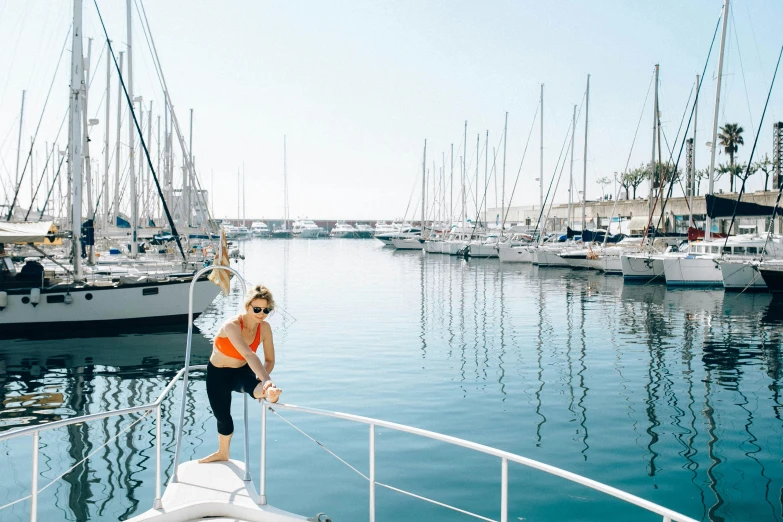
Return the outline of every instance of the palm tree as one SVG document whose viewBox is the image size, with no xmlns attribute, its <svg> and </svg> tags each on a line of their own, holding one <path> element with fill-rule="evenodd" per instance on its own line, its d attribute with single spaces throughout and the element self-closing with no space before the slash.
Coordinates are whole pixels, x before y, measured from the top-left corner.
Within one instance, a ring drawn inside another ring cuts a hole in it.
<svg viewBox="0 0 783 522">
<path fill-rule="evenodd" d="M 724 147 L 724 151 L 729 154 L 730 160 L 730 168 L 734 167 L 735 154 L 738 150 L 738 145 L 744 145 L 744 140 L 742 136 L 744 129 L 736 123 L 728 123 L 720 129 L 721 131 L 718 137 L 720 141 L 720 145 Z M 730 179 L 730 191 L 734 193 L 734 174 L 732 171 Z"/>
</svg>

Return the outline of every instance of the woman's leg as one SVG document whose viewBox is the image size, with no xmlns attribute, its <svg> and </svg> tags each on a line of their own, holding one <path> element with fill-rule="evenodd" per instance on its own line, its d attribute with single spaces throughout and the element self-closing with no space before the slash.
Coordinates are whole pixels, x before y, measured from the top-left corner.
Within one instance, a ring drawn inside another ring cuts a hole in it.
<svg viewBox="0 0 783 522">
<path fill-rule="evenodd" d="M 242 367 L 243 373 L 241 378 L 237 382 L 233 389 L 238 392 L 243 393 L 247 393 L 256 399 L 260 399 L 265 398 L 271 402 L 277 402 L 277 401 L 282 390 L 275 388 L 264 390 L 261 382 L 257 378 L 248 365 Z"/>
<path fill-rule="evenodd" d="M 233 370 L 228 368 L 217 368 L 210 363 L 208 366 L 206 383 L 209 402 L 215 416 L 217 423 L 219 447 L 218 451 L 198 461 L 201 463 L 229 460 L 230 443 L 234 428 L 231 412 L 231 382 L 232 372 L 225 370 Z"/>
</svg>

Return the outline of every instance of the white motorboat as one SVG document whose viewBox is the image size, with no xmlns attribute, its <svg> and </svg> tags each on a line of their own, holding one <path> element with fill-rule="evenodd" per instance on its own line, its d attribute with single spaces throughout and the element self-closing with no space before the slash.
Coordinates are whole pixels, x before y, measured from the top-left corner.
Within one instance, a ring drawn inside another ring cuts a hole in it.
<svg viewBox="0 0 783 522">
<path fill-rule="evenodd" d="M 724 279 L 724 270 L 720 265 L 725 262 L 734 263 L 758 259 L 763 252 L 774 258 L 783 257 L 783 244 L 780 236 L 775 236 L 767 240 L 766 236 L 751 234 L 744 234 L 728 237 L 692 242 L 689 247 L 688 256 L 676 257 L 664 260 L 664 266 L 667 285 L 682 286 L 723 286 L 727 288 L 740 290 L 754 286 L 758 289 L 763 282 L 763 278 L 758 277 L 751 266 L 726 265 L 725 272 L 728 276 L 728 287 Z"/>
<path fill-rule="evenodd" d="M 388 459 L 377 461 L 376 445 L 384 443 L 385 438 L 376 438 L 377 427 L 389 432 L 399 432 L 463 448 L 500 461 L 499 486 L 500 521 L 507 521 L 509 514 L 509 494 L 517 493 L 509 483 L 509 466 L 524 466 L 616 498 L 671 521 L 680 522 L 696 522 L 694 519 L 615 488 L 562 469 L 513 453 L 440 433 L 369 417 L 280 403 L 262 402 L 259 449 L 260 457 L 260 475 L 257 489 L 251 474 L 251 447 L 248 416 L 249 402 L 247 394 L 243 394 L 243 421 L 244 459 L 200 464 L 196 461 L 181 462 L 187 405 L 191 402 L 189 380 L 191 371 L 205 369 L 206 365 L 190 366 L 193 329 L 192 316 L 189 321 L 183 368 L 176 374 L 154 402 L 112 411 L 104 411 L 11 430 L 0 433 L 0 443 L 21 437 L 32 437 L 30 494 L 26 497 L 11 500 L 0 508 L 0 512 L 20 502 L 30 500 L 30 522 L 37 522 L 39 494 L 51 484 L 62 479 L 67 471 L 39 487 L 41 453 L 47 446 L 41 443 L 41 432 L 63 429 L 69 430 L 71 426 L 103 421 L 104 430 L 84 430 L 85 438 L 94 433 L 105 438 L 101 445 L 91 444 L 92 451 L 85 461 L 135 425 L 119 430 L 120 422 L 105 423 L 105 419 L 151 415 L 154 425 L 154 470 L 155 484 L 141 490 L 150 492 L 149 509 L 126 520 L 135 521 L 172 521 L 227 520 L 257 522 L 328 521 L 328 517 L 321 512 L 310 517 L 273 507 L 267 494 L 267 467 L 268 427 L 270 414 L 280 416 L 280 411 L 288 411 L 369 426 L 368 471 L 366 475 L 352 467 L 322 443 L 312 439 L 322 448 L 359 474 L 370 484 L 367 506 L 368 520 L 375 520 L 377 514 L 376 492 L 379 487 L 421 499 L 444 509 L 467 513 L 475 517 L 491 520 L 485 516 L 472 513 L 446 503 L 409 492 L 400 483 L 393 486 L 379 481 L 376 474 L 378 465 L 387 466 Z M 164 423 L 176 425 L 172 475 L 164 491 L 163 474 L 170 463 L 163 463 Z M 181 389 L 179 408 L 168 407 L 175 389 Z M 140 436 L 151 436 L 149 426 L 141 425 L 135 430 Z M 3 462 L 12 458 L 6 451 L 1 461 L 4 469 L 11 465 Z M 164 419 L 164 401 L 173 420 Z M 207 267 L 196 274 L 196 279 L 215 267 Z M 569 494 L 551 502 L 569 501 Z M 233 269 L 222 267 L 232 272 L 241 280 L 241 276 Z M 301 462 L 305 467 L 310 464 L 306 459 Z M 547 494 L 560 497 L 550 489 Z M 80 438 L 79 444 L 91 442 Z"/>
<path fill-rule="evenodd" d="M 374 237 L 386 246 L 392 246 L 392 239 L 399 234 L 411 233 L 416 234 L 420 233 L 421 229 L 419 227 L 415 227 L 408 223 L 394 223 L 390 225 L 384 225 L 380 230 L 376 225 L 376 232 Z M 391 228 L 391 231 L 386 229 Z"/>
<path fill-rule="evenodd" d="M 400 250 L 422 250 L 424 243 L 420 235 L 416 233 L 403 233 L 395 236 L 391 241 L 395 249 Z"/>
<path fill-rule="evenodd" d="M 375 230 L 372 226 L 366 223 L 357 223 L 355 227 L 356 227 L 356 234 L 358 238 L 372 238 L 374 234 Z"/>
<path fill-rule="evenodd" d="M 329 233 L 329 237 L 334 238 L 354 238 L 358 237 L 357 229 L 351 225 L 342 221 L 338 221 Z"/>
<path fill-rule="evenodd" d="M 265 222 L 261 221 L 256 221 L 251 224 L 250 230 L 253 237 L 268 237 L 270 233 L 269 227 Z"/>
<path fill-rule="evenodd" d="M 311 220 L 298 220 L 293 223 L 292 230 L 294 237 L 311 239 L 320 237 L 323 229 L 317 225 Z"/>
</svg>

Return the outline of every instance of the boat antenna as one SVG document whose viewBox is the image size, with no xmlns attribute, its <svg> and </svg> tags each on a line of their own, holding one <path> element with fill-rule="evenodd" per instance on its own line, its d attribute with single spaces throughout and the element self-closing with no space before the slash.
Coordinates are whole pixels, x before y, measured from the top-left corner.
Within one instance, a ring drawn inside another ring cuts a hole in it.
<svg viewBox="0 0 783 522">
<path fill-rule="evenodd" d="M 163 208 L 180 252 L 184 261 L 187 259 L 183 248 L 173 219 L 164 196 L 154 167 L 141 129 L 137 118 L 125 83 L 119 70 L 119 66 L 104 22 L 96 0 L 94 0 L 94 4 L 105 35 L 106 41 L 117 71 L 120 83 L 127 102 L 129 107 L 129 111 L 133 119 L 134 124 L 138 133 L 141 145 L 144 151 L 148 166 L 154 180 L 158 194 L 162 202 Z"/>
</svg>

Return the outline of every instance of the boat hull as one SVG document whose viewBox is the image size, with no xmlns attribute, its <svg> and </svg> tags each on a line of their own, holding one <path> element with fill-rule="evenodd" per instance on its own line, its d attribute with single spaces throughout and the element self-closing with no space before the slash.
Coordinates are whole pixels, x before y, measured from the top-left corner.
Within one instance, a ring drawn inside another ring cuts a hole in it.
<svg viewBox="0 0 783 522">
<path fill-rule="evenodd" d="M 748 290 L 763 291 L 767 290 L 767 286 L 757 267 L 746 262 L 738 261 L 721 261 L 720 268 L 723 280 L 723 285 L 726 290 L 733 291 L 744 291 Z"/>
<path fill-rule="evenodd" d="M 664 272 L 663 260 L 649 255 L 622 255 L 620 257 L 622 274 L 625 280 L 636 281 L 648 281 L 657 279 L 662 282 L 665 275 Z"/>
<path fill-rule="evenodd" d="M 711 257 L 699 257 L 687 256 L 685 257 L 670 257 L 663 260 L 665 277 L 667 286 L 701 286 L 706 287 L 719 286 L 723 286 L 723 277 L 716 259 Z"/>
<path fill-rule="evenodd" d="M 506 247 L 501 246 L 498 251 L 498 256 L 501 262 L 508 263 L 512 263 L 516 262 L 521 263 L 532 263 L 533 259 L 531 248 L 526 246 Z"/>
<path fill-rule="evenodd" d="M 0 313 L 0 336 L 13 335 L 43 328 L 81 330 L 153 325 L 187 323 L 190 279 L 178 281 L 158 281 L 112 286 L 87 285 L 79 288 L 54 288 L 41 290 L 39 303 L 33 307 L 30 290 L 8 292 L 8 304 Z M 220 290 L 218 286 L 206 279 L 201 279 L 195 284 L 193 302 L 194 316 L 202 313 L 217 295 Z M 72 300 L 71 304 L 66 304 L 68 294 Z"/>
</svg>

